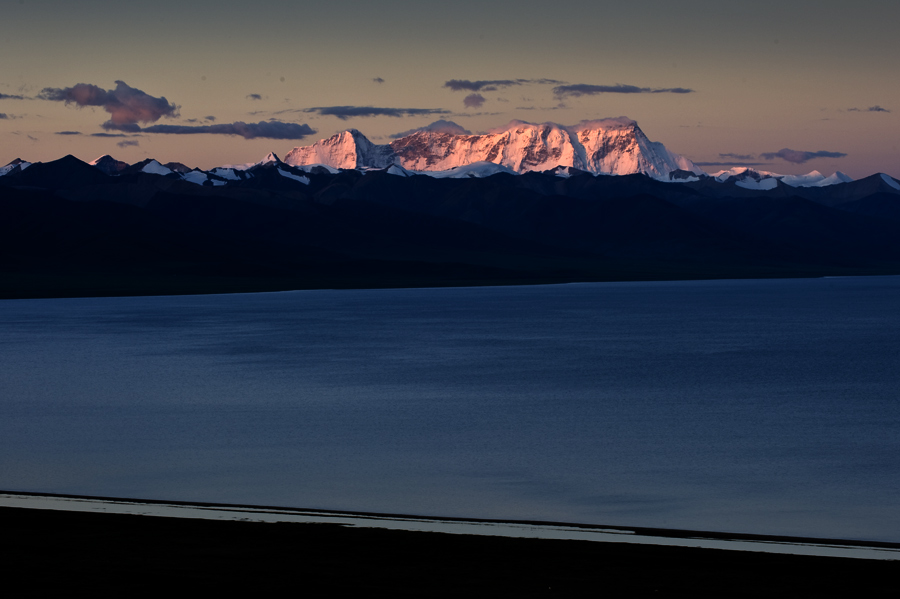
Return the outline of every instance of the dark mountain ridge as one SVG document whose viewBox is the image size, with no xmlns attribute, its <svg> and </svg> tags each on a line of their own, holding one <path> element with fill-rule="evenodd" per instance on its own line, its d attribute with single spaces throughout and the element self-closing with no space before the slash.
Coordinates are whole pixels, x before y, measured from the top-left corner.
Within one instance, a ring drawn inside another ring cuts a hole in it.
<svg viewBox="0 0 900 599">
<path fill-rule="evenodd" d="M 900 192 L 881 175 L 825 188 L 794 188 L 780 182 L 772 191 L 751 190 L 707 179 L 690 182 L 662 182 L 643 175 L 605 176 L 574 172 L 563 178 L 552 172 L 459 179 L 393 175 L 384 170 L 302 170 L 274 160 L 239 171 L 154 174 L 129 166 L 114 177 L 71 156 L 14 170 L 0 177 L 0 296 L 5 297 L 216 292 L 333 287 L 458 285 L 644 279 L 900 274 Z"/>
</svg>

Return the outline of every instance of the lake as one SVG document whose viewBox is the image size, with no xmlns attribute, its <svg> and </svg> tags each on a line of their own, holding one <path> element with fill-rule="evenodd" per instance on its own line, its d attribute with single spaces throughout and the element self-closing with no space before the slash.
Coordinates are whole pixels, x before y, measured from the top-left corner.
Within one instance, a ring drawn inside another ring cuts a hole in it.
<svg viewBox="0 0 900 599">
<path fill-rule="evenodd" d="M 0 305 L 0 489 L 11 490 L 478 518 L 525 519 L 894 541 L 900 541 L 900 276 L 775 280 L 606 283 L 516 287 L 316 291 L 233 295 L 2 301 Z"/>
</svg>

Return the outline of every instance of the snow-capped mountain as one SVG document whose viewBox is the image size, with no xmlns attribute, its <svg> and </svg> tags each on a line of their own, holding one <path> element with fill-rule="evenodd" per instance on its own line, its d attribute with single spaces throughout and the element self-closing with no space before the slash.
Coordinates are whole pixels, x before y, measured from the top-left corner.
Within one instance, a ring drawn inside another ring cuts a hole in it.
<svg viewBox="0 0 900 599">
<path fill-rule="evenodd" d="M 582 122 L 570 128 L 551 123 L 535 124 L 515 120 L 507 126 L 482 135 L 459 134 L 443 130 L 420 130 L 385 145 L 375 145 L 357 130 L 351 129 L 309 146 L 293 148 L 285 158 L 285 163 L 296 166 L 321 164 L 337 168 L 384 168 L 395 164 L 408 171 L 421 172 L 446 171 L 477 163 L 493 163 L 517 173 L 552 170 L 558 167 L 570 167 L 595 174 L 622 175 L 640 173 L 659 179 L 667 179 L 670 172 L 681 169 L 699 174 L 704 172 L 689 160 L 669 151 L 660 143 L 650 141 L 633 120 L 621 118 Z"/>
<path fill-rule="evenodd" d="M 356 129 L 349 129 L 324 140 L 320 140 L 311 146 L 296 147 L 286 154 L 284 162 L 289 165 L 298 166 L 319 164 L 341 169 L 372 168 L 380 169 L 388 167 L 395 162 L 393 152 L 390 146 L 383 146 L 375 145 Z"/>
<path fill-rule="evenodd" d="M 710 176 L 720 182 L 733 181 L 741 181 L 750 180 L 759 181 L 765 178 L 775 178 L 783 176 L 781 175 L 766 171 L 762 171 L 746 167 L 733 167 L 733 168 L 712 173 Z"/>
<path fill-rule="evenodd" d="M 739 187 L 756 190 L 766 190 L 775 189 L 780 182 L 791 187 L 822 187 L 854 181 L 851 177 L 839 171 L 827 177 L 818 171 L 814 170 L 804 175 L 785 175 L 743 167 L 736 167 L 731 169 L 720 171 L 711 175 L 716 180 L 720 182 L 732 182 Z"/>
<path fill-rule="evenodd" d="M 18 172 L 25 169 L 32 164 L 19 158 L 17 158 L 12 161 L 6 165 L 0 168 L 0 177 L 14 172 Z"/>
<path fill-rule="evenodd" d="M 259 162 L 255 163 L 256 166 L 270 165 L 271 164 L 278 165 L 283 163 L 279 157 L 273 152 L 269 152 L 269 154 Z"/>
<path fill-rule="evenodd" d="M 650 141 L 633 120 L 622 117 L 617 119 L 606 119 L 598 121 L 584 121 L 573 128 L 577 135 L 580 143 L 585 150 L 585 163 L 583 167 L 577 163 L 570 165 L 593 173 L 624 174 L 642 173 L 657 179 L 667 179 L 669 173 L 675 170 L 683 170 L 702 175 L 703 171 L 688 159 L 667 150 L 662 143 Z"/>
</svg>

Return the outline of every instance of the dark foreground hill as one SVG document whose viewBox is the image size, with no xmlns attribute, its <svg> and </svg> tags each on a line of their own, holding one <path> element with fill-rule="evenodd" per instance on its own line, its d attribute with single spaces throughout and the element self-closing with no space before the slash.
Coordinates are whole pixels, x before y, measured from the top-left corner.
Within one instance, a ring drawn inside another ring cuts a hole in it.
<svg viewBox="0 0 900 599">
<path fill-rule="evenodd" d="M 315 288 L 521 284 L 580 281 L 808 276 L 900 273 L 900 194 L 865 180 L 813 192 L 781 186 L 773 193 L 740 191 L 729 196 L 727 187 L 658 182 L 641 175 L 610 177 L 582 174 L 566 178 L 540 173 L 461 179 L 396 176 L 383 171 L 326 173 L 288 172 L 283 164 L 256 166 L 252 177 L 222 185 L 199 185 L 177 178 L 132 171 L 113 176 L 68 156 L 0 178 L 0 298 L 226 292 Z"/>
</svg>

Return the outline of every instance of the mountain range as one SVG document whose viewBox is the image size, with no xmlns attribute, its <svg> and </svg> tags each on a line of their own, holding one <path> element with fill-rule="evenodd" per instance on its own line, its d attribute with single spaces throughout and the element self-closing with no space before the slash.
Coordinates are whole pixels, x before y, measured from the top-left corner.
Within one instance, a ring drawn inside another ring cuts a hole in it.
<svg viewBox="0 0 900 599">
<path fill-rule="evenodd" d="M 105 155 L 89 164 L 70 156 L 44 164 L 16 160 L 0 169 L 0 297 L 158 294 L 343 287 L 543 283 L 568 281 L 885 274 L 900 274 L 900 182 L 882 173 L 854 181 L 841 174 L 792 176 L 735 168 L 711 176 L 644 137 L 636 125 L 618 119 L 611 125 L 568 129 L 550 125 L 514 126 L 479 137 L 458 131 L 420 131 L 379 147 L 352 130 L 289 153 L 284 162 L 271 153 L 258 163 L 202 170 L 150 159 L 130 165 Z M 592 172 L 601 169 L 621 169 L 616 176 Z"/>
<path fill-rule="evenodd" d="M 394 164 L 406 170 L 419 172 L 444 171 L 479 163 L 496 164 L 517 173 L 548 170 L 567 167 L 595 174 L 619 175 L 641 173 L 665 180 L 671 171 L 684 170 L 699 174 L 703 172 L 690 160 L 668 151 L 661 143 L 651 142 L 633 120 L 621 118 L 584 121 L 573 127 L 565 127 L 550 123 L 536 124 L 514 121 L 502 128 L 480 135 L 469 134 L 453 123 L 419 130 L 384 145 L 375 145 L 354 128 L 308 146 L 295 148 L 286 155 L 285 163 L 295 166 L 322 164 L 337 168 L 385 168 Z"/>
<path fill-rule="evenodd" d="M 815 170 L 805 175 L 786 175 L 740 167 L 708 174 L 690 160 L 670 151 L 662 143 L 650 141 L 634 120 L 624 117 L 581 122 L 570 127 L 549 123 L 535 124 L 517 121 L 485 134 L 473 135 L 453 122 L 441 121 L 402 136 L 386 145 L 374 144 L 356 129 L 349 129 L 310 145 L 291 149 L 282 163 L 273 152 L 258 163 L 219 167 L 205 171 L 174 162 L 163 163 L 150 159 L 131 165 L 105 155 L 89 163 L 111 176 L 140 171 L 163 175 L 175 174 L 187 181 L 203 185 L 222 185 L 245 178 L 250 167 L 272 162 L 306 171 L 315 170 L 334 173 L 340 170 L 386 170 L 391 174 L 406 176 L 421 174 L 442 178 L 483 177 L 501 173 L 551 172 L 563 177 L 582 172 L 597 175 L 643 174 L 658 180 L 686 183 L 711 178 L 718 182 L 731 182 L 742 188 L 764 191 L 775 189 L 778 182 L 793 187 L 821 187 L 849 182 L 853 179 L 839 171 L 827 177 Z M 27 168 L 31 163 L 17 159 L 0 169 L 0 177 Z"/>
</svg>

